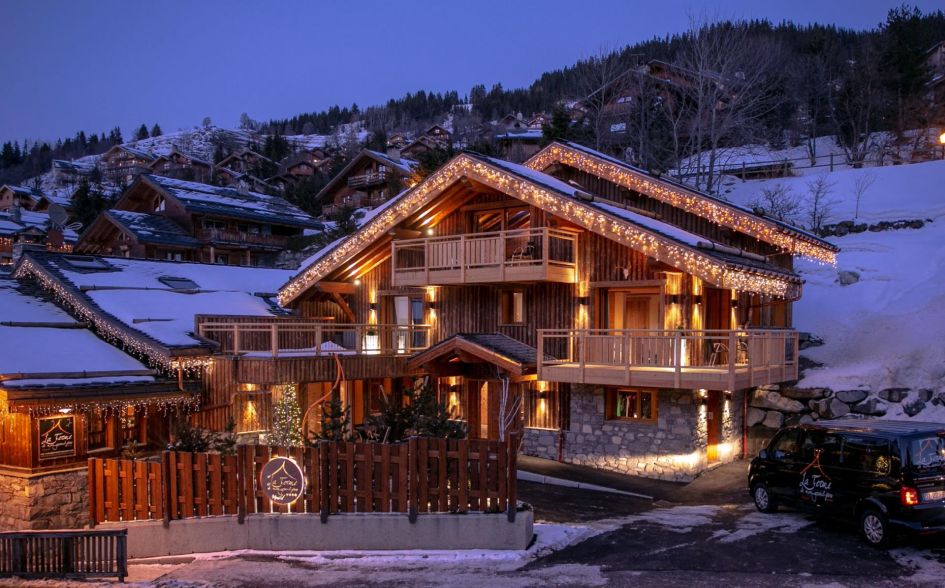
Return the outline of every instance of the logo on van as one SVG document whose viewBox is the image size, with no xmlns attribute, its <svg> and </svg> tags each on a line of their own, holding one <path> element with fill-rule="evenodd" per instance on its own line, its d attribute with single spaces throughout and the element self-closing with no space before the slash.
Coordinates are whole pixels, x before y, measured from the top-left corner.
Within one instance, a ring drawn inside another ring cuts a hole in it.
<svg viewBox="0 0 945 588">
<path fill-rule="evenodd" d="M 832 483 L 829 476 L 824 472 L 820 463 L 821 449 L 816 449 L 814 453 L 814 457 L 811 463 L 801 470 L 801 477 L 799 490 L 801 499 L 808 501 L 816 505 L 824 504 L 833 502 L 834 496 L 832 490 Z"/>
</svg>

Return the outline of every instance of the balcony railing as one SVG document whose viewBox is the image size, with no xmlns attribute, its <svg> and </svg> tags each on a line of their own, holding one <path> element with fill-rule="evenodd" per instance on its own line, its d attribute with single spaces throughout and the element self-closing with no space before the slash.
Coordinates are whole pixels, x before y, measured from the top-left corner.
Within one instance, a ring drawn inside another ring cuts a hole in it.
<svg viewBox="0 0 945 588">
<path fill-rule="evenodd" d="M 288 237 L 279 235 L 270 235 L 222 229 L 199 229 L 197 237 L 202 241 L 237 244 L 266 246 L 280 248 L 285 248 L 288 243 Z"/>
<path fill-rule="evenodd" d="M 348 178 L 347 185 L 352 188 L 358 188 L 371 185 L 383 184 L 388 180 L 389 174 L 387 171 L 374 171 L 352 176 Z"/>
<path fill-rule="evenodd" d="M 338 324 L 322 321 L 298 319 L 269 319 L 261 318 L 257 321 L 246 321 L 245 317 L 235 318 L 198 316 L 197 332 L 200 336 L 218 343 L 220 353 L 256 357 L 313 357 L 337 355 L 408 355 L 427 348 L 431 345 L 431 329 L 429 325 L 394 325 Z"/>
<path fill-rule="evenodd" d="M 507 282 L 544 281 L 571 283 L 576 282 L 577 234 L 549 227 L 393 241 L 392 249 L 393 286 L 415 286 Z"/>
<path fill-rule="evenodd" d="M 793 380 L 798 378 L 798 340 L 796 331 L 786 329 L 772 330 L 589 330 L 539 330 L 538 349 L 539 364 L 537 377 L 541 380 L 584 384 L 695 389 L 733 390 Z"/>
</svg>

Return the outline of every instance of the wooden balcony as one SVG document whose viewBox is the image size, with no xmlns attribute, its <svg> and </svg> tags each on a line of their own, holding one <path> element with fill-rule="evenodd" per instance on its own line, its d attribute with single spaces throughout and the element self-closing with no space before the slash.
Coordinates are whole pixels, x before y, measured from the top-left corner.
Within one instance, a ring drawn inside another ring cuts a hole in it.
<svg viewBox="0 0 945 588">
<path fill-rule="evenodd" d="M 368 172 L 349 177 L 347 181 L 347 185 L 352 188 L 361 188 L 366 186 L 377 185 L 385 183 L 389 177 L 389 172 L 385 171 L 376 171 L 374 172 Z"/>
<path fill-rule="evenodd" d="M 205 242 L 224 243 L 231 244 L 260 246 L 278 248 L 285 248 L 288 243 L 288 237 L 277 235 L 254 233 L 222 229 L 200 229 L 197 233 L 198 239 Z"/>
<path fill-rule="evenodd" d="M 798 378 L 798 332 L 791 330 L 749 330 L 539 330 L 538 365 L 538 380 L 580 384 L 687 389 L 734 390 L 794 380 Z"/>
<path fill-rule="evenodd" d="M 392 242 L 393 286 L 412 286 L 543 281 L 573 283 L 577 280 L 577 234 L 548 227 L 518 230 L 402 240 Z"/>
<path fill-rule="evenodd" d="M 218 344 L 220 353 L 260 358 L 264 357 L 281 358 L 347 356 L 405 356 L 429 347 L 431 342 L 431 328 L 427 325 L 391 325 L 339 324 L 312 319 L 260 317 L 219 317 L 202 315 L 197 317 L 197 334 Z"/>
</svg>

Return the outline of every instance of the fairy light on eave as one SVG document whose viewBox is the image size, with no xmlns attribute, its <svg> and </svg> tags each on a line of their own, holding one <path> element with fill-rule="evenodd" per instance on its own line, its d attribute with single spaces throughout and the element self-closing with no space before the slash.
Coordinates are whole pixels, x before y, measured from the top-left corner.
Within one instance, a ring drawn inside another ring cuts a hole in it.
<svg viewBox="0 0 945 588">
<path fill-rule="evenodd" d="M 810 258 L 831 265 L 836 265 L 836 252 L 817 244 L 789 234 L 777 225 L 684 191 L 672 189 L 659 182 L 645 179 L 614 164 L 553 144 L 528 163 L 529 168 L 541 171 L 556 163 L 561 163 L 654 198 L 702 217 L 714 223 L 746 234 L 776 246 L 786 252 Z"/>
<path fill-rule="evenodd" d="M 717 286 L 748 292 L 767 294 L 783 298 L 796 296 L 799 283 L 758 272 L 732 267 L 698 251 L 594 210 L 570 198 L 543 188 L 519 176 L 491 166 L 462 154 L 447 164 L 343 242 L 333 251 L 312 265 L 283 288 L 279 295 L 280 304 L 286 305 L 312 284 L 323 278 L 426 204 L 444 189 L 460 178 L 472 174 L 481 183 L 625 245 L 655 259 L 685 271 Z"/>
<path fill-rule="evenodd" d="M 189 375 L 197 373 L 211 363 L 210 357 L 206 356 L 168 356 L 164 349 L 145 340 L 128 333 L 126 329 L 117 327 L 105 319 L 84 300 L 59 284 L 29 259 L 25 259 L 20 265 L 14 277 L 19 278 L 30 277 L 38 281 L 43 288 L 49 291 L 71 312 L 81 320 L 90 323 L 101 338 L 112 344 L 120 344 L 123 349 L 131 354 L 143 359 L 153 367 L 169 372 L 181 370 Z"/>
</svg>

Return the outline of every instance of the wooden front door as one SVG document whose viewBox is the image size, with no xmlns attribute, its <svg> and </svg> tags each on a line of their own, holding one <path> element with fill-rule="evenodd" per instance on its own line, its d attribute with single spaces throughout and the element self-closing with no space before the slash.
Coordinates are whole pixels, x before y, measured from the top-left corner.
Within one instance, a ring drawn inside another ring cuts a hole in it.
<svg viewBox="0 0 945 588">
<path fill-rule="evenodd" d="M 716 390 L 708 391 L 706 411 L 707 435 L 707 459 L 708 463 L 713 463 L 719 461 L 720 457 L 719 452 L 719 446 L 721 438 L 722 418 L 722 413 L 723 409 L 721 392 Z"/>
<path fill-rule="evenodd" d="M 498 433 L 498 382 L 486 380 L 468 380 L 464 383 L 467 387 L 467 396 L 468 434 L 469 438 L 497 439 Z"/>
</svg>

